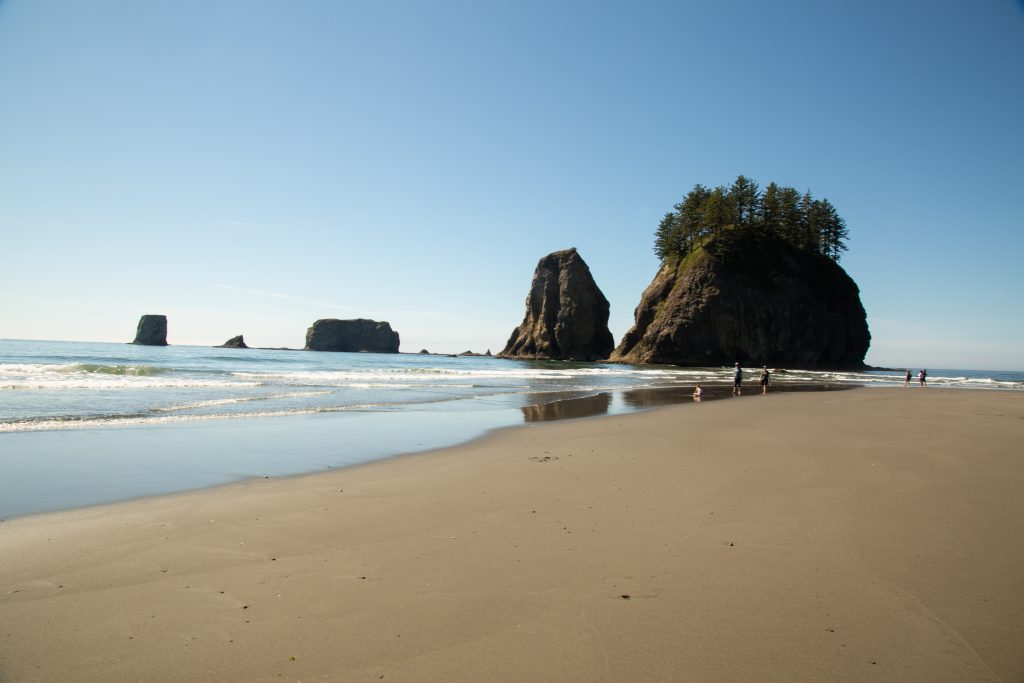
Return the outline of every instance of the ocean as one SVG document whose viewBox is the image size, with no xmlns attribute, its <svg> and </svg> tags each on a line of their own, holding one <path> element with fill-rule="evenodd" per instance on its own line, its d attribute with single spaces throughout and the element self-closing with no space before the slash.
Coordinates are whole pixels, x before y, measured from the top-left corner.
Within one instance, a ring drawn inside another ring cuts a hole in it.
<svg viewBox="0 0 1024 683">
<path fill-rule="evenodd" d="M 509 360 L 489 357 L 406 354 L 330 353 L 291 350 L 230 349 L 190 346 L 149 347 L 110 343 L 0 340 L 0 518 L 88 505 L 216 485 L 258 476 L 282 476 L 347 466 L 403 453 L 422 451 L 467 441 L 492 429 L 553 419 L 621 413 L 685 399 L 698 381 L 714 392 L 731 384 L 731 367 L 703 368 Z M 796 389 L 902 385 L 902 371 L 820 372 L 774 370 L 775 385 Z M 1024 391 L 1024 373 L 929 369 L 929 386 Z M 752 385 L 758 371 L 746 374 Z"/>
</svg>

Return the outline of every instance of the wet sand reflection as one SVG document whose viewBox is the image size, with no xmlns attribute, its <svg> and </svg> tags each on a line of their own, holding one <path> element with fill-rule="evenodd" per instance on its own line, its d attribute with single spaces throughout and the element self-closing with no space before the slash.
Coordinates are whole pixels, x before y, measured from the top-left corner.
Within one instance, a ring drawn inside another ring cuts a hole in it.
<svg viewBox="0 0 1024 683">
<path fill-rule="evenodd" d="M 520 408 L 526 422 L 538 422 L 589 417 L 613 413 L 628 412 L 675 404 L 702 402 L 732 398 L 763 397 L 759 386 L 749 383 L 740 397 L 731 396 L 731 385 L 719 384 L 702 384 L 704 392 L 700 399 L 694 398 L 694 385 L 606 392 L 590 396 L 574 397 L 552 400 L 550 394 L 529 395 L 526 400 L 538 402 Z M 853 389 L 858 385 L 840 384 L 781 384 L 771 386 L 768 394 L 792 392 L 823 391 L 835 391 Z"/>
<path fill-rule="evenodd" d="M 596 416 L 608 413 L 612 400 L 612 396 L 609 392 L 581 398 L 557 400 L 552 402 L 525 406 L 521 408 L 526 422 L 538 422 Z"/>
</svg>

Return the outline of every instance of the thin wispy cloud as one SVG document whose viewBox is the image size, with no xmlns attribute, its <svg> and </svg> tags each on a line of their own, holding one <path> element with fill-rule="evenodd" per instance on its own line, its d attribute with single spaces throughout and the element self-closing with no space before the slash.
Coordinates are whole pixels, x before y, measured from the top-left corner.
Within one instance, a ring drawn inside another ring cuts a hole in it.
<svg viewBox="0 0 1024 683">
<path fill-rule="evenodd" d="M 449 312 L 429 310 L 413 310 L 403 309 L 401 310 L 389 310 L 384 312 L 388 317 L 396 319 L 405 318 L 424 319 L 449 323 L 465 325 L 482 326 L 497 324 L 497 321 L 490 321 L 478 317 L 471 319 L 464 316 Z"/>
<path fill-rule="evenodd" d="M 225 226 L 235 228 L 244 228 L 266 230 L 283 230 L 280 226 L 251 221 L 233 220 L 226 220 L 221 222 Z"/>
<path fill-rule="evenodd" d="M 323 308 L 340 311 L 360 316 L 372 317 L 366 310 L 324 301 L 310 299 L 276 291 L 246 288 L 224 283 L 212 283 L 215 287 L 230 292 L 291 302 L 319 308 Z M 482 327 L 501 325 L 499 321 L 491 321 L 476 319 L 471 320 L 463 316 L 449 312 L 430 310 L 388 309 L 373 312 L 377 318 L 394 320 L 399 319 L 414 319 L 438 321 L 451 324 Z"/>
<path fill-rule="evenodd" d="M 216 287 L 228 291 L 254 296 L 257 296 L 292 302 L 304 305 L 341 311 L 352 313 L 359 315 L 366 315 L 366 312 L 360 309 L 328 302 L 304 298 L 284 293 L 267 290 L 261 290 L 244 288 L 222 283 L 212 283 Z"/>
</svg>

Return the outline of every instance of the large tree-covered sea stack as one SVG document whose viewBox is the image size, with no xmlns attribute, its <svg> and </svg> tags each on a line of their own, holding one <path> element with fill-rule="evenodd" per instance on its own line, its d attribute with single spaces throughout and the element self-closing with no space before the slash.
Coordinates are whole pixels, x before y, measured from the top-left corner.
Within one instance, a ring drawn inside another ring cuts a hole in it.
<svg viewBox="0 0 1024 683">
<path fill-rule="evenodd" d="M 589 268 L 574 248 L 553 253 L 543 257 L 537 265 L 526 301 L 526 312 L 523 322 L 514 329 L 506 346 L 497 356 L 509 358 L 569 360 L 591 361 L 607 359 L 615 344 L 607 325 L 609 314 L 609 303 L 597 286 Z"/>
<path fill-rule="evenodd" d="M 712 366 L 741 364 L 801 368 L 861 368 L 871 339 L 856 284 L 837 263 L 847 238 L 846 226 L 830 204 L 773 184 L 762 194 L 755 184 L 741 176 L 732 188 L 709 191 L 699 186 L 661 222 L 655 248 L 663 264 L 635 310 L 635 325 L 627 332 L 611 358 L 625 362 Z M 780 193 L 787 198 L 780 207 L 775 201 Z"/>
</svg>

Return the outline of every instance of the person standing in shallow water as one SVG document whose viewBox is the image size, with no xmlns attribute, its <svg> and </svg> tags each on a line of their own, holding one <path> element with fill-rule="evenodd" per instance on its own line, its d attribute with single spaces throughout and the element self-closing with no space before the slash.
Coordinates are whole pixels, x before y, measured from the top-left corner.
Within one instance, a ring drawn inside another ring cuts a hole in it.
<svg viewBox="0 0 1024 683">
<path fill-rule="evenodd" d="M 693 393 L 693 399 L 698 402 L 702 400 L 703 394 L 703 389 L 699 383 L 698 382 Z"/>
<path fill-rule="evenodd" d="M 927 373 L 926 369 L 922 369 L 919 374 L 919 382 L 921 387 L 924 388 L 926 387 L 926 381 Z"/>
<path fill-rule="evenodd" d="M 904 387 L 908 387 L 910 384 L 912 376 L 911 370 L 907 368 L 905 378 Z"/>
<path fill-rule="evenodd" d="M 763 395 L 767 393 L 767 389 L 771 382 L 770 374 L 766 366 L 764 366 L 761 372 L 759 380 L 760 384 L 762 387 L 762 393 Z"/>
<path fill-rule="evenodd" d="M 737 362 L 734 369 L 734 378 L 732 395 L 736 396 L 741 395 L 742 377 L 742 369 L 739 363 Z"/>
</svg>

